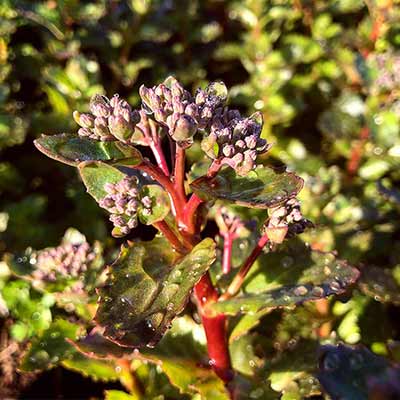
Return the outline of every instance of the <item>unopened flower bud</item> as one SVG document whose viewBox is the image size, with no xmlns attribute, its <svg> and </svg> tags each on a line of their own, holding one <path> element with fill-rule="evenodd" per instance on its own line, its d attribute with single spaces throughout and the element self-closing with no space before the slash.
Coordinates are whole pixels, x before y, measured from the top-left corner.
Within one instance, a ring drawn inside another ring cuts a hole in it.
<svg viewBox="0 0 400 400">
<path fill-rule="evenodd" d="M 108 103 L 108 99 L 104 96 L 100 95 L 96 95 L 91 99 L 90 106 L 90 110 L 95 117 L 106 117 L 106 118 L 110 115 L 111 111 L 111 107 Z"/>
<path fill-rule="evenodd" d="M 128 122 L 127 121 L 122 115 L 119 115 L 115 116 L 110 116 L 108 120 L 109 124 L 109 129 L 112 135 L 118 139 L 122 141 L 126 141 L 127 140 L 133 135 L 134 131 L 134 126 Z"/>
<path fill-rule="evenodd" d="M 197 128 L 196 122 L 190 115 L 182 114 L 175 123 L 171 136 L 175 141 L 185 141 L 192 138 L 196 132 Z"/>
</svg>

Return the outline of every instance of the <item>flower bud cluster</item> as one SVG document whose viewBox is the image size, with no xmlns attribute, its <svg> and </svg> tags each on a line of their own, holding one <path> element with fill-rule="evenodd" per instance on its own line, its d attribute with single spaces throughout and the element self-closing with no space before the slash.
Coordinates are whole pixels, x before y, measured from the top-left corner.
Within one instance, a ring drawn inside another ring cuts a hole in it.
<svg viewBox="0 0 400 400">
<path fill-rule="evenodd" d="M 191 144 L 192 138 L 199 129 L 202 130 L 208 126 L 213 118 L 216 110 L 223 105 L 226 99 L 226 88 L 224 84 L 219 82 L 215 82 L 209 85 L 206 90 L 198 89 L 194 98 L 188 91 L 186 91 L 183 87 L 175 78 L 169 77 L 163 83 L 152 88 L 141 87 L 139 92 L 143 102 L 144 109 L 149 113 L 153 114 L 155 120 L 168 128 L 168 132 L 171 138 L 183 146 Z"/>
<path fill-rule="evenodd" d="M 378 92 L 390 92 L 396 89 L 400 89 L 400 56 L 394 54 L 390 52 L 386 52 L 378 55 L 372 55 L 370 61 L 376 67 L 378 75 L 373 83 L 374 88 Z"/>
<path fill-rule="evenodd" d="M 291 237 L 306 231 L 304 230 L 313 225 L 310 221 L 304 218 L 301 212 L 300 201 L 296 198 L 291 198 L 283 204 L 275 208 L 271 209 L 269 213 L 270 217 L 268 221 L 267 228 L 275 228 L 288 227 L 287 237 Z"/>
<path fill-rule="evenodd" d="M 220 160 L 222 164 L 226 164 L 233 168 L 240 175 L 245 175 L 250 171 L 255 168 L 257 156 L 271 148 L 265 139 L 260 138 L 263 123 L 261 113 L 256 113 L 247 118 L 243 118 L 237 110 L 226 110 L 223 114 L 213 119 L 210 134 L 203 139 L 202 144 L 202 148 L 210 158 Z"/>
<path fill-rule="evenodd" d="M 66 278 L 77 278 L 87 271 L 91 262 L 96 258 L 96 254 L 92 247 L 86 242 L 79 244 L 66 243 L 57 247 L 46 250 L 40 251 L 37 256 L 36 266 L 37 266 L 32 275 L 35 280 L 47 282 L 55 282 L 59 276 Z"/>
<path fill-rule="evenodd" d="M 240 217 L 235 214 L 231 212 L 225 207 L 220 207 L 216 213 L 216 221 L 218 225 L 220 232 L 223 236 L 227 234 L 232 234 L 236 237 L 238 236 L 241 230 L 245 229 L 245 224 Z"/>
<path fill-rule="evenodd" d="M 99 201 L 99 205 L 111 214 L 109 218 L 115 227 L 119 230 L 122 235 L 126 235 L 134 228 L 138 226 L 138 218 L 137 214 L 139 206 L 143 215 L 151 215 L 152 199 L 148 196 L 141 197 L 138 185 L 138 179 L 135 177 L 126 177 L 116 184 L 107 183 L 104 187 L 107 194 L 104 198 Z"/>
<path fill-rule="evenodd" d="M 106 141 L 120 140 L 126 142 L 134 134 L 135 126 L 140 120 L 140 115 L 138 111 L 132 109 L 126 101 L 120 98 L 117 93 L 110 99 L 101 95 L 96 95 L 92 97 L 90 104 L 90 109 L 91 113 L 81 113 L 74 111 L 73 116 L 75 120 L 81 127 L 78 131 L 79 135 L 97 140 Z"/>
</svg>

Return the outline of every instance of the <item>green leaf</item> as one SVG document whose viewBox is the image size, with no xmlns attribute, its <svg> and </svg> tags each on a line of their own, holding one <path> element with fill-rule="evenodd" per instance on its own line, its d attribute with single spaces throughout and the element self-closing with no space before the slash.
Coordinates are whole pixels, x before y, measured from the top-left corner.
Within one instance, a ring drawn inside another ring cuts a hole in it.
<svg viewBox="0 0 400 400">
<path fill-rule="evenodd" d="M 294 252 L 280 251 L 269 254 L 262 258 L 253 268 L 250 272 L 250 276 L 245 284 L 245 293 L 231 299 L 210 305 L 215 311 L 234 315 L 238 313 L 258 313 L 262 310 L 299 304 L 308 301 L 321 299 L 331 295 L 345 292 L 348 287 L 355 282 L 359 275 L 358 270 L 350 266 L 347 262 L 336 259 L 332 253 L 324 253 L 311 250 L 303 245 L 298 245 L 294 248 L 288 250 Z M 279 269 L 278 276 L 268 276 L 270 272 L 275 273 L 274 267 Z M 290 266 L 283 267 L 286 262 Z"/>
<path fill-rule="evenodd" d="M 34 141 L 35 146 L 46 155 L 51 158 L 66 164 L 73 166 L 77 166 L 80 162 L 87 161 L 107 161 L 132 165 L 139 165 L 142 161 L 142 157 L 139 151 L 133 147 L 116 141 L 102 142 L 70 134 L 60 134 L 49 136 L 43 135 Z"/>
<path fill-rule="evenodd" d="M 106 390 L 105 393 L 105 400 L 139 400 L 139 398 L 138 397 L 119 390 Z"/>
<path fill-rule="evenodd" d="M 104 185 L 107 183 L 115 184 L 121 181 L 126 175 L 114 167 L 104 163 L 100 161 L 91 161 L 85 162 L 79 164 L 78 168 L 84 184 L 85 184 L 88 193 L 97 201 L 99 201 L 107 195 L 107 193 L 104 188 Z"/>
<path fill-rule="evenodd" d="M 26 325 L 27 338 L 28 338 L 34 335 L 39 335 L 50 326 L 52 319 L 52 315 L 50 309 L 54 303 L 54 297 L 48 294 L 42 295 L 36 292 L 30 287 L 29 283 L 21 280 L 17 280 L 8 283 L 5 287 L 2 288 L 2 295 L 6 305 L 14 319 Z"/>
<path fill-rule="evenodd" d="M 151 198 L 152 201 L 151 212 L 150 216 L 143 212 L 144 211 L 143 207 L 139 206 L 138 211 L 138 215 L 140 220 L 143 224 L 150 225 L 162 220 L 169 214 L 170 208 L 170 204 L 169 197 L 167 193 L 161 186 L 157 185 L 146 185 L 142 187 L 141 193 L 141 197 L 147 196 Z"/>
<path fill-rule="evenodd" d="M 119 257 L 109 270 L 109 277 L 104 287 L 99 290 L 100 302 L 96 317 L 97 322 L 106 329 L 103 335 L 119 344 L 130 347 L 153 346 L 159 341 L 177 314 L 183 310 L 188 300 L 190 291 L 212 264 L 215 258 L 215 244 L 211 238 L 205 239 L 193 248 L 190 253 L 181 258 L 171 247 L 168 241 L 162 237 L 156 237 L 152 242 L 136 242 L 122 248 Z"/>
<path fill-rule="evenodd" d="M 318 355 L 318 343 L 310 340 L 303 340 L 298 342 L 296 346 L 283 352 L 268 365 L 268 378 L 271 383 L 272 390 L 283 393 L 282 399 L 291 400 L 301 400 L 307 397 L 320 394 L 321 390 L 318 381 L 314 376 L 317 367 Z"/>
<path fill-rule="evenodd" d="M 263 209 L 275 206 L 296 195 L 303 188 L 303 180 L 293 173 L 287 172 L 279 173 L 268 167 L 259 166 L 244 177 L 238 176 L 232 168 L 224 168 L 216 177 L 212 178 L 205 176 L 199 178 L 192 182 L 190 186 L 195 193 L 204 200 L 219 199 L 229 201 L 239 205 L 255 208 L 261 208 Z"/>
<path fill-rule="evenodd" d="M 336 346 L 323 346 L 321 350 L 318 378 L 321 384 L 325 390 L 333 400 L 346 399 L 358 400 L 400 398 L 400 388 L 398 383 L 400 379 L 400 369 L 391 365 L 388 360 L 371 352 L 366 348 L 362 346 L 352 347 L 341 345 Z"/>
<path fill-rule="evenodd" d="M 233 342 L 249 332 L 253 328 L 259 324 L 260 320 L 264 315 L 268 314 L 270 310 L 266 309 L 253 314 L 246 314 L 240 315 L 235 318 L 230 318 L 229 325 L 232 326 L 229 337 L 229 342 Z"/>
<path fill-rule="evenodd" d="M 63 360 L 61 364 L 66 368 L 73 371 L 77 372 L 96 381 L 115 381 L 120 379 L 122 371 L 118 367 L 114 361 L 110 360 L 100 360 L 87 357 L 81 353 L 75 352 L 72 357 Z"/>
<path fill-rule="evenodd" d="M 21 371 L 32 371 L 48 369 L 58 364 L 62 359 L 66 358 L 75 351 L 71 345 L 65 340 L 68 339 L 75 340 L 80 330 L 80 326 L 61 319 L 58 319 L 52 323 L 50 327 L 41 335 L 33 340 L 28 350 L 25 354 L 20 367 Z"/>
<path fill-rule="evenodd" d="M 400 304 L 400 287 L 397 283 L 390 269 L 384 269 L 377 267 L 366 266 L 362 269 L 362 273 L 358 284 L 362 292 L 368 296 L 373 297 L 376 301 L 393 303 L 397 305 Z"/>
<path fill-rule="evenodd" d="M 155 349 L 143 349 L 138 356 L 158 366 L 166 374 L 172 385 L 176 386 L 181 393 L 185 393 L 192 394 L 199 393 L 202 399 L 209 399 L 228 400 L 229 396 L 222 380 L 218 378 L 208 363 L 208 358 L 206 350 L 206 340 L 203 328 L 197 324 L 188 316 L 184 316 L 175 319 L 170 330 L 166 334 L 159 343 Z"/>
</svg>

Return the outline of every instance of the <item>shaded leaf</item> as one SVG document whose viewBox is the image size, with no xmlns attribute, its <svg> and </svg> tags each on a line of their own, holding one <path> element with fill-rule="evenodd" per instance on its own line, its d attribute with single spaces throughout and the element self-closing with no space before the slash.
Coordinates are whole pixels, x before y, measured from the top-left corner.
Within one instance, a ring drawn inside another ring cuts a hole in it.
<svg viewBox="0 0 400 400">
<path fill-rule="evenodd" d="M 275 206 L 296 195 L 303 188 L 303 180 L 293 173 L 287 172 L 279 173 L 268 167 L 259 166 L 244 177 L 237 175 L 233 169 L 229 168 L 225 168 L 213 178 L 205 176 L 199 178 L 192 182 L 190 186 L 197 195 L 206 200 L 219 199 L 229 201 L 239 205 L 255 208 L 266 208 Z"/>
<path fill-rule="evenodd" d="M 275 359 L 271 362 L 268 368 L 268 378 L 271 384 L 272 389 L 282 393 L 282 399 L 292 400 L 301 400 L 307 397 L 320 394 L 321 390 L 318 381 L 314 376 L 317 369 L 318 361 L 318 343 L 313 341 L 303 341 L 298 342 L 296 346 L 283 352 Z"/>
<path fill-rule="evenodd" d="M 230 398 L 222 380 L 218 378 L 208 363 L 208 358 L 206 350 L 206 340 L 203 328 L 197 324 L 188 316 L 175 318 L 171 328 L 162 339 L 154 350 L 150 349 L 144 349 L 140 353 L 139 357 L 152 363 L 159 366 L 166 375 L 172 384 L 178 388 L 181 393 L 194 394 L 199 392 L 201 399 L 214 399 L 227 400 Z"/>
<path fill-rule="evenodd" d="M 88 357 L 101 359 L 102 358 L 114 359 L 118 359 L 132 354 L 132 349 L 128 348 L 122 347 L 111 341 L 107 339 L 98 332 L 92 332 L 85 336 L 75 341 L 71 341 L 71 344 L 79 351 Z"/>
<path fill-rule="evenodd" d="M 168 241 L 162 237 L 156 237 L 152 242 L 136 242 L 122 248 L 119 257 L 109 270 L 109 277 L 104 287 L 99 290 L 100 302 L 96 317 L 97 322 L 105 328 L 105 336 L 121 345 L 130 347 L 153 346 L 158 342 L 177 314 L 181 312 L 187 303 L 191 289 L 197 283 L 213 262 L 215 258 L 215 243 L 209 238 L 205 239 L 193 248 L 190 253 L 181 258 L 171 247 Z"/>
<path fill-rule="evenodd" d="M 377 267 L 369 266 L 362 269 L 361 277 L 358 284 L 362 292 L 380 302 L 388 302 L 396 304 L 400 304 L 400 287 L 397 283 L 390 269 L 384 269 Z"/>
<path fill-rule="evenodd" d="M 376 355 L 363 346 L 351 347 L 349 346 L 340 345 L 336 346 L 323 346 L 321 352 L 318 378 L 324 389 L 333 400 L 345 399 L 354 400 L 383 399 L 392 399 L 399 398 L 400 394 L 400 368 L 391 365 L 389 361 L 382 357 Z"/>
<path fill-rule="evenodd" d="M 61 134 L 48 136 L 44 135 L 34 141 L 36 147 L 44 154 L 53 159 L 72 166 L 77 166 L 80 162 L 87 161 L 106 161 L 117 162 L 122 159 L 125 165 L 128 161 L 129 165 L 137 165 L 142 161 L 142 157 L 139 151 L 133 147 L 116 141 L 102 142 L 70 134 Z"/>
</svg>

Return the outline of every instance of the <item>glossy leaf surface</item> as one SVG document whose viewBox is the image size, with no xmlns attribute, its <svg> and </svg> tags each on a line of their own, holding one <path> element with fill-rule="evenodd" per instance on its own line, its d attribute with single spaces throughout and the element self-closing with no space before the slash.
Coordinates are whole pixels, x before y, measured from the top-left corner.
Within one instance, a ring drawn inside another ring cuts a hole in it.
<svg viewBox="0 0 400 400">
<path fill-rule="evenodd" d="M 359 272 L 345 261 L 339 260 L 332 254 L 313 251 L 303 245 L 299 244 L 294 247 L 285 249 L 294 253 L 290 254 L 285 251 L 268 254 L 261 258 L 249 273 L 249 277 L 245 285 L 245 293 L 225 301 L 215 303 L 211 306 L 215 311 L 223 312 L 233 315 L 239 313 L 255 313 L 267 309 L 300 304 L 306 301 L 317 300 L 335 294 L 343 293 L 359 277 Z M 282 268 L 284 262 L 289 263 L 290 259 L 290 265 Z"/>
<path fill-rule="evenodd" d="M 129 162 L 130 165 L 137 165 L 142 161 L 142 157 L 139 151 L 133 147 L 116 141 L 103 142 L 81 137 L 77 135 L 67 134 L 62 134 L 49 136 L 43 135 L 34 142 L 37 148 L 46 155 L 51 158 L 66 164 L 73 166 L 77 166 L 80 162 L 87 161 L 105 161 L 118 162 L 118 160 L 125 160 L 124 163 Z"/>
<path fill-rule="evenodd" d="M 229 168 L 225 168 L 213 178 L 205 176 L 199 178 L 192 182 L 190 186 L 195 193 L 203 199 L 207 200 L 218 199 L 225 200 L 240 205 L 253 208 L 259 208 L 263 209 L 275 206 L 296 195 L 303 188 L 303 180 L 298 176 L 289 172 L 278 173 L 271 168 L 259 166 L 244 177 L 237 175 L 233 169 Z"/>
<path fill-rule="evenodd" d="M 168 241 L 162 237 L 156 237 L 153 241 L 132 243 L 127 247 L 123 247 L 118 259 L 109 269 L 109 277 L 104 287 L 99 290 L 100 302 L 96 317 L 97 322 L 105 328 L 105 336 L 121 345 L 130 347 L 153 346 L 159 341 L 177 314 L 181 312 L 187 303 L 190 292 L 194 286 L 208 269 L 215 259 L 215 243 L 210 239 L 205 239 L 193 248 L 190 253 L 181 258 L 171 247 Z"/>
</svg>

